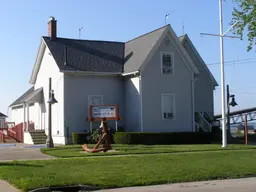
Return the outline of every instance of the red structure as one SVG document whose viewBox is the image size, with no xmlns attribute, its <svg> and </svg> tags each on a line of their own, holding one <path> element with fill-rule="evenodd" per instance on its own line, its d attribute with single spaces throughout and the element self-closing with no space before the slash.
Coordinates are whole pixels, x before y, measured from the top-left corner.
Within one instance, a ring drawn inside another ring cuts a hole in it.
<svg viewBox="0 0 256 192">
<path fill-rule="evenodd" d="M 107 152 L 107 151 L 112 149 L 111 145 L 110 134 L 109 134 L 107 122 L 104 120 L 102 120 L 102 133 L 101 137 L 98 142 L 94 147 L 93 149 L 89 149 L 87 146 L 87 144 L 85 144 L 82 146 L 85 151 L 87 152 L 94 153 L 102 151 Z M 102 145 L 103 141 L 104 143 L 101 148 L 98 148 L 101 143 Z"/>
<path fill-rule="evenodd" d="M 0 128 L 0 142 L 7 142 L 5 141 L 9 138 L 16 140 L 18 142 L 23 143 L 24 141 L 24 125 L 26 128 L 26 123 L 20 123 L 16 125 L 15 124 L 14 122 L 6 122 L 4 128 Z M 34 123 L 29 123 L 28 128 L 29 130 L 33 130 L 34 128 Z"/>
</svg>

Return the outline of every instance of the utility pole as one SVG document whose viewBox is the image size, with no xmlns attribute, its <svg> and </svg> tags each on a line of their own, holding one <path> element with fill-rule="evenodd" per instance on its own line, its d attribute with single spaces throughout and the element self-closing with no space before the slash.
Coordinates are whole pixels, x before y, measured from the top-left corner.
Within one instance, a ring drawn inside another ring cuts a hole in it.
<svg viewBox="0 0 256 192">
<path fill-rule="evenodd" d="M 219 0 L 219 14 L 220 34 L 215 34 L 201 33 L 201 35 L 219 36 L 220 38 L 220 54 L 221 72 L 221 102 L 222 108 L 221 106 L 222 112 L 222 147 L 225 148 L 227 147 L 227 131 L 226 116 L 226 112 L 225 103 L 226 105 L 225 98 L 225 82 L 224 63 L 224 54 L 223 37 L 239 38 L 240 37 L 232 36 L 225 36 L 237 23 L 236 21 L 224 34 L 223 31 L 223 24 L 222 5 L 222 1 L 224 0 Z"/>
<path fill-rule="evenodd" d="M 221 67 L 221 92 L 222 110 L 222 147 L 225 148 L 227 147 L 227 134 L 226 121 L 225 123 L 226 118 L 225 101 L 225 85 L 224 68 L 224 58 L 223 41 L 223 24 L 222 7 L 222 0 L 219 0 L 219 11 L 220 29 L 220 49 Z"/>
</svg>

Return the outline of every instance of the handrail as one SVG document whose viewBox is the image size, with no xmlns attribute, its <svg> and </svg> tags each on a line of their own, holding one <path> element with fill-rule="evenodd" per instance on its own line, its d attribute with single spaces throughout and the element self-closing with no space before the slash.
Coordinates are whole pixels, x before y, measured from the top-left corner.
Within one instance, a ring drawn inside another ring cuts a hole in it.
<svg viewBox="0 0 256 192">
<path fill-rule="evenodd" d="M 199 132 L 199 128 L 200 128 L 199 124 L 196 122 L 194 122 L 196 127 L 196 128 L 195 132 Z"/>
<path fill-rule="evenodd" d="M 4 142 L 4 134 L 1 130 L 0 133 L 0 142 Z"/>
<path fill-rule="evenodd" d="M 13 138 L 19 142 L 22 142 L 23 144 L 24 140 L 23 125 L 23 123 L 19 123 L 21 124 L 18 124 L 11 128 L 9 128 L 7 132 L 8 136 L 12 137 Z"/>
<path fill-rule="evenodd" d="M 200 126 L 203 130 L 204 128 L 204 132 L 205 131 L 211 132 L 211 128 L 212 128 L 211 124 L 207 121 L 201 113 L 199 113 L 200 121 L 199 120 L 200 124 Z"/>
</svg>

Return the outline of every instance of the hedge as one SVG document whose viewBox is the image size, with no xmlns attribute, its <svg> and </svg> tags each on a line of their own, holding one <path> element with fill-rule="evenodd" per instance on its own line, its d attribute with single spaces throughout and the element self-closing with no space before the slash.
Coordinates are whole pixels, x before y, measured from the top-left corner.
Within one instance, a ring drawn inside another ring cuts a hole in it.
<svg viewBox="0 0 256 192">
<path fill-rule="evenodd" d="M 75 144 L 81 144 L 88 143 L 88 139 L 87 139 L 90 134 L 89 133 L 79 132 L 73 132 L 72 135 L 72 143 Z"/>
<path fill-rule="evenodd" d="M 117 144 L 145 144 L 149 145 L 160 144 L 208 144 L 210 143 L 212 139 L 212 135 L 211 133 L 203 132 L 187 132 L 167 133 L 156 133 L 142 132 L 144 133 L 138 132 L 116 132 L 114 136 L 114 142 Z"/>
</svg>

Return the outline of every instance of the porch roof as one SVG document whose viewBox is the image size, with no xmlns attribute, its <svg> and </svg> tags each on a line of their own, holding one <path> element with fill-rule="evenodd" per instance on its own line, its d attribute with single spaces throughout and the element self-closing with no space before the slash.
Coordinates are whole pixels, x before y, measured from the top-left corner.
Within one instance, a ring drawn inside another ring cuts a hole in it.
<svg viewBox="0 0 256 192">
<path fill-rule="evenodd" d="M 8 117 L 6 115 L 0 112 L 0 117 Z"/>
<path fill-rule="evenodd" d="M 43 101 L 43 88 L 41 88 L 43 87 L 39 88 L 35 90 L 23 99 L 23 103 L 33 103 L 37 102 L 38 103 L 42 103 Z"/>
</svg>

